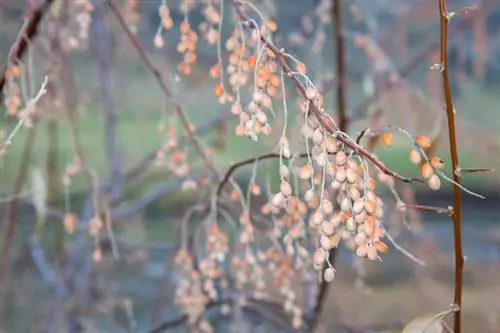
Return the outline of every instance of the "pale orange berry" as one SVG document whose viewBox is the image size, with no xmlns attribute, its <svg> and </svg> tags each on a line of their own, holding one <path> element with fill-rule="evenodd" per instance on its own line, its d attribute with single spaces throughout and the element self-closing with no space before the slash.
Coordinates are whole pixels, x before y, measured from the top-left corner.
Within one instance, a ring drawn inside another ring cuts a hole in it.
<svg viewBox="0 0 500 333">
<path fill-rule="evenodd" d="M 235 135 L 238 136 L 244 136 L 245 132 L 245 129 L 243 125 L 242 124 L 238 124 L 235 129 Z"/>
<path fill-rule="evenodd" d="M 231 107 L 231 112 L 235 115 L 237 115 L 241 113 L 241 104 L 237 103 L 234 103 Z"/>
<path fill-rule="evenodd" d="M 369 188 L 373 190 L 374 189 L 375 189 L 376 184 L 376 180 L 374 178 L 370 177 L 368 181 Z"/>
<path fill-rule="evenodd" d="M 99 262 L 101 261 L 103 256 L 102 251 L 100 248 L 96 248 L 93 252 L 92 257 L 95 262 Z"/>
<path fill-rule="evenodd" d="M 163 27 L 168 30 L 172 28 L 174 24 L 174 23 L 171 17 L 165 17 L 162 21 Z"/>
<path fill-rule="evenodd" d="M 414 164 L 419 164 L 421 161 L 421 157 L 420 152 L 415 149 L 410 149 L 410 161 Z"/>
<path fill-rule="evenodd" d="M 251 189 L 251 193 L 256 196 L 260 195 L 261 193 L 261 189 L 259 185 L 257 184 L 252 184 Z"/>
<path fill-rule="evenodd" d="M 234 188 L 231 192 L 230 197 L 232 201 L 234 201 L 238 200 L 239 196 L 239 192 L 236 190 Z"/>
<path fill-rule="evenodd" d="M 393 138 L 391 133 L 387 132 L 386 131 L 383 135 L 383 141 L 386 146 L 392 146 L 393 142 Z"/>
<path fill-rule="evenodd" d="M 430 138 L 426 136 L 421 135 L 417 135 L 415 138 L 416 143 L 421 147 L 424 148 L 428 148 L 430 147 L 432 143 Z"/>
<path fill-rule="evenodd" d="M 439 177 L 435 174 L 434 174 L 429 178 L 428 183 L 430 188 L 434 190 L 436 190 L 440 189 L 441 185 L 441 182 Z"/>
<path fill-rule="evenodd" d="M 248 58 L 248 64 L 250 69 L 256 68 L 255 67 L 256 64 L 257 58 L 255 55 L 253 55 Z"/>
<path fill-rule="evenodd" d="M 380 241 L 377 241 L 373 243 L 374 247 L 380 252 L 387 252 L 388 248 L 386 244 L 384 242 Z"/>
<path fill-rule="evenodd" d="M 302 74 L 306 74 L 307 70 L 307 68 L 305 64 L 301 62 L 300 62 L 296 64 L 296 68 L 297 72 L 301 73 Z"/>
<path fill-rule="evenodd" d="M 221 70 L 219 65 L 217 64 L 210 68 L 210 72 L 209 72 L 211 77 L 214 78 L 214 79 L 219 77 L 221 73 Z"/>
<path fill-rule="evenodd" d="M 268 20 L 266 26 L 267 24 L 267 28 L 272 32 L 275 32 L 277 29 L 277 23 L 275 21 L 271 20 Z"/>
<path fill-rule="evenodd" d="M 444 161 L 437 157 L 433 157 L 430 162 L 433 167 L 437 169 L 442 169 L 444 166 Z"/>
<path fill-rule="evenodd" d="M 224 93 L 224 88 L 221 83 L 219 83 L 215 86 L 214 91 L 216 96 L 219 97 L 223 95 Z"/>
<path fill-rule="evenodd" d="M 75 213 L 66 213 L 64 217 L 64 222 L 63 220 L 64 227 L 66 231 L 67 232 L 71 234 L 75 232 L 76 230 L 77 223 L 78 219 Z"/>
<path fill-rule="evenodd" d="M 183 21 L 180 25 L 180 30 L 183 35 L 187 35 L 189 33 L 190 29 L 189 23 L 187 21 Z"/>
<path fill-rule="evenodd" d="M 305 164 L 300 170 L 299 177 L 304 180 L 310 179 L 313 175 L 314 171 L 312 166 L 309 164 Z"/>
<path fill-rule="evenodd" d="M 421 168 L 421 173 L 423 177 L 427 179 L 432 176 L 434 172 L 430 164 L 428 163 L 424 163 Z"/>
<path fill-rule="evenodd" d="M 159 49 L 160 47 L 161 49 L 164 45 L 164 41 L 163 37 L 159 34 L 156 34 L 154 38 L 154 46 Z"/>
</svg>

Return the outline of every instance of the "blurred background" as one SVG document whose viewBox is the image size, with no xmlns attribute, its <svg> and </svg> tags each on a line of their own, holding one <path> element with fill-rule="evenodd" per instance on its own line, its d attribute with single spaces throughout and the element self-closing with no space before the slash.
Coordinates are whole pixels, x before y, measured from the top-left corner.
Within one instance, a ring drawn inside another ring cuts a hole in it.
<svg viewBox="0 0 500 333">
<path fill-rule="evenodd" d="M 21 75 L 17 88 L 7 84 L 3 89 L 25 100 L 36 95 L 47 73 L 59 78 L 35 110 L 32 127 L 22 126 L 0 158 L 0 216 L 2 220 L 2 250 L 8 241 L 11 249 L 2 269 L 2 290 L 0 312 L 0 332 L 148 332 L 164 320 L 180 315 L 173 301 L 177 276 L 171 262 L 180 244 L 180 222 L 186 210 L 199 198 L 181 192 L 181 182 L 158 152 L 167 138 L 159 129 L 171 123 L 173 109 L 108 6 L 101 1 L 92 1 L 93 11 L 84 0 L 55 0 L 42 19 L 37 35 L 21 60 L 29 75 Z M 449 150 L 439 67 L 439 26 L 436 0 L 341 0 L 346 52 L 345 60 L 348 131 L 354 136 L 365 127 L 399 126 L 414 134 L 429 135 L 437 144 L 434 153 L 445 161 L 445 172 L 451 176 Z M 453 299 L 453 237 L 451 220 L 444 214 L 411 212 L 408 220 L 414 231 L 404 227 L 389 191 L 381 190 L 389 205 L 386 215 L 398 243 L 428 265 L 421 267 L 392 247 L 381 262 L 360 263 L 347 250 L 340 250 L 336 279 L 332 282 L 319 328 L 320 332 L 348 332 L 401 331 L 402 324 L 421 314 L 446 310 Z M 456 112 L 460 165 L 464 168 L 500 168 L 500 2 L 492 0 L 448 0 L 449 11 L 458 13 L 449 23 L 449 67 Z M 256 141 L 234 136 L 235 118 L 230 116 L 230 103 L 220 104 L 213 92 L 214 82 L 208 71 L 217 61 L 217 48 L 200 38 L 196 62 L 189 76 L 176 74 L 181 56 L 176 49 L 180 38 L 179 25 L 184 17 L 178 0 L 167 1 L 174 27 L 162 30 L 163 46 L 155 45 L 155 36 L 162 23 L 158 14 L 160 0 L 117 1 L 126 21 L 169 85 L 206 145 L 210 147 L 215 165 L 223 171 L 234 162 L 273 150 L 277 139 Z M 464 252 L 467 258 L 464 273 L 463 332 L 500 332 L 500 172 L 465 174 L 463 184 L 486 199 L 463 193 L 463 219 Z M 307 65 L 310 78 L 325 95 L 326 110 L 336 116 L 336 54 L 329 1 L 307 0 L 253 0 L 253 4 L 279 25 L 272 40 Z M 77 155 L 72 125 L 78 134 L 82 152 L 93 180 L 106 193 L 112 212 L 116 249 L 112 249 L 107 235 L 102 237 L 102 259 L 92 262 L 94 238 L 88 236 L 89 204 L 88 176 L 83 171 L 66 184 L 64 177 Z M 27 15 L 32 15 L 44 0 L 0 0 L 0 66 L 6 66 L 14 43 Z M 397 185 L 404 202 L 446 207 L 452 204 L 452 185 L 446 182 L 438 192 L 421 185 Z M 388 166 L 405 175 L 418 175 L 419 169 L 409 162 L 407 141 L 398 137 L 392 147 L 375 146 L 375 151 Z M 6 99 L 1 109 L 0 128 L 3 142 L 20 122 L 15 111 Z M 294 89 L 289 85 L 291 137 L 301 129 Z M 193 174 L 199 173 L 202 163 L 190 145 L 181 146 Z M 251 318 L 246 321 L 247 332 L 274 332 L 278 329 Z M 222 39 L 233 33 L 235 20 L 227 0 Z M 77 232 L 70 233 L 63 221 L 65 211 L 78 214 Z M 259 168 L 258 182 L 264 185 L 267 171 L 277 170 L 277 161 L 268 161 Z M 236 172 L 236 180 L 246 189 L 252 170 L 251 165 Z M 204 18 L 198 9 L 188 13 L 191 26 L 197 28 Z M 227 320 L 214 320 L 216 333 L 226 331 Z M 284 114 L 279 99 L 274 107 L 277 114 Z M 221 54 L 227 64 L 228 52 Z M 184 331 L 182 325 L 173 330 Z"/>
</svg>

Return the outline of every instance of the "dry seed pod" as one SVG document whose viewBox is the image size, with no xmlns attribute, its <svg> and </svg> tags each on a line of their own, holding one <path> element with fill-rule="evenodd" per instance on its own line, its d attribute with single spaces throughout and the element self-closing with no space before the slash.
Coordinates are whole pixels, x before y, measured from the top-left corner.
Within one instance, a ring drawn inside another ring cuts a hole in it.
<svg viewBox="0 0 500 333">
<path fill-rule="evenodd" d="M 345 164 L 347 159 L 347 156 L 345 152 L 343 151 L 338 151 L 336 155 L 335 156 L 335 163 L 340 166 Z"/>
<path fill-rule="evenodd" d="M 364 201 L 362 200 L 356 200 L 352 208 L 352 213 L 356 215 L 361 213 L 364 209 Z"/>
<path fill-rule="evenodd" d="M 367 255 L 368 259 L 372 260 L 376 260 L 378 259 L 378 255 L 377 250 L 374 246 L 369 246 L 368 248 Z"/>
<path fill-rule="evenodd" d="M 354 240 L 356 244 L 356 245 L 360 246 L 366 243 L 367 238 L 366 234 L 362 232 L 359 232 L 355 235 Z"/>
<path fill-rule="evenodd" d="M 421 147 L 424 148 L 430 148 L 430 147 L 432 143 L 431 139 L 426 136 L 421 135 L 417 135 L 415 138 L 416 143 Z"/>
<path fill-rule="evenodd" d="M 410 161 L 414 164 L 419 164 L 421 161 L 421 157 L 420 152 L 414 149 L 410 149 Z"/>
<path fill-rule="evenodd" d="M 280 186 L 281 193 L 286 197 L 290 196 L 292 194 L 292 190 L 291 186 L 288 182 L 284 181 L 283 181 Z"/>
<path fill-rule="evenodd" d="M 324 278 L 326 282 L 330 282 L 334 280 L 335 274 L 335 272 L 333 268 L 329 267 L 325 270 L 324 274 Z"/>
<path fill-rule="evenodd" d="M 327 221 L 324 221 L 321 225 L 321 231 L 322 231 L 324 235 L 329 236 L 333 235 L 334 231 L 334 227 L 333 224 Z"/>
<path fill-rule="evenodd" d="M 356 254 L 357 256 L 362 258 L 366 256 L 368 251 L 368 249 L 367 245 L 363 244 L 364 245 L 360 245 L 356 250 Z"/>
<path fill-rule="evenodd" d="M 339 182 L 339 183 L 343 183 L 346 179 L 347 175 L 345 168 L 338 168 L 336 173 L 335 176 L 335 180 Z"/>
<path fill-rule="evenodd" d="M 323 142 L 324 136 L 323 138 L 322 129 L 319 128 L 314 131 L 313 136 L 312 138 L 314 143 L 317 145 L 321 145 Z"/>
<path fill-rule="evenodd" d="M 428 182 L 429 186 L 432 190 L 439 190 L 441 186 L 441 182 L 439 177 L 435 174 L 434 174 L 429 178 Z"/>
<path fill-rule="evenodd" d="M 322 248 L 326 251 L 330 250 L 332 247 L 332 243 L 329 237 L 325 236 L 326 235 L 321 235 L 320 238 L 320 244 Z"/>
<path fill-rule="evenodd" d="M 322 267 L 326 259 L 326 254 L 324 250 L 322 249 L 317 249 L 314 254 L 313 258 L 314 264 Z"/>
<path fill-rule="evenodd" d="M 421 173 L 423 177 L 427 179 L 431 177 L 432 176 L 434 172 L 431 165 L 428 163 L 424 163 L 421 168 Z"/>
<path fill-rule="evenodd" d="M 341 210 L 346 213 L 350 211 L 352 206 L 351 204 L 351 200 L 348 198 L 344 198 L 341 203 Z"/>
<path fill-rule="evenodd" d="M 355 221 L 359 224 L 364 223 L 367 217 L 367 213 L 363 210 L 358 214 L 354 216 Z"/>
</svg>

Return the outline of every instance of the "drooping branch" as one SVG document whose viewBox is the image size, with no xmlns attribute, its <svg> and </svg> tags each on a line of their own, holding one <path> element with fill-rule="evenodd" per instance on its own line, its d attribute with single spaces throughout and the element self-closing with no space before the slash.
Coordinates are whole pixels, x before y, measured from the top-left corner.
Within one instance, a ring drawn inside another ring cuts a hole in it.
<svg viewBox="0 0 500 333">
<path fill-rule="evenodd" d="M 361 157 L 366 159 L 374 165 L 382 172 L 404 182 L 409 183 L 417 181 L 422 182 L 420 178 L 411 178 L 405 177 L 386 167 L 385 164 L 365 148 L 359 145 L 345 133 L 339 129 L 335 128 L 335 124 L 331 121 L 329 117 L 320 110 L 317 104 L 310 100 L 309 107 L 310 111 L 316 118 L 323 129 L 332 135 L 338 140 Z M 260 33 L 260 39 L 263 44 L 275 57 L 279 65 L 287 76 L 291 79 L 302 96 L 308 100 L 305 87 L 295 75 L 285 59 L 283 51 L 278 49 L 266 36 Z M 230 0 L 239 18 L 246 27 L 259 30 L 259 28 L 253 20 L 250 20 L 244 11 L 242 2 L 237 0 Z"/>
</svg>

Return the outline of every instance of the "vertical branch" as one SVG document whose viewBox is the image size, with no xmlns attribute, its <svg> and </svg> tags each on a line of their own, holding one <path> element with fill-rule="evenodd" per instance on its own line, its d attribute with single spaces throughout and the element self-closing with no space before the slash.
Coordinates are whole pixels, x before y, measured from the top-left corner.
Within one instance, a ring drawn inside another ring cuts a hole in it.
<svg viewBox="0 0 500 333">
<path fill-rule="evenodd" d="M 121 157 L 120 151 L 118 146 L 116 126 L 117 118 L 116 102 L 113 92 L 110 64 L 111 58 L 110 50 L 111 36 L 110 31 L 106 19 L 106 8 L 104 1 L 100 1 L 96 9 L 96 36 L 98 40 L 98 52 L 102 98 L 105 115 L 105 127 L 106 147 L 109 167 L 108 184 L 109 196 L 114 197 L 119 196 L 122 189 L 122 183 L 123 177 Z"/>
<path fill-rule="evenodd" d="M 336 47 L 336 66 L 337 84 L 336 99 L 340 130 L 345 132 L 347 130 L 348 122 L 346 112 L 346 82 L 345 59 L 345 44 L 342 29 L 341 0 L 333 0 L 332 13 L 332 17 L 334 25 L 334 40 Z"/>
<path fill-rule="evenodd" d="M 3 226 L 0 259 L 0 290 L 3 295 L 4 289 L 5 278 L 8 274 L 10 263 L 10 256 L 13 239 L 17 222 L 17 218 L 19 198 L 18 197 L 26 180 L 28 173 L 35 133 L 34 125 L 28 129 L 27 136 L 22 155 L 20 164 L 20 168 L 15 181 L 12 193 L 13 199 L 8 207 L 8 211 L 3 222 Z"/>
<path fill-rule="evenodd" d="M 345 59 L 345 45 L 342 30 L 342 13 L 341 0 L 332 0 L 331 16 L 333 23 L 333 35 L 336 52 L 336 74 L 337 78 L 336 93 L 336 103 L 339 121 L 339 127 L 342 132 L 347 132 L 348 122 L 346 111 L 346 82 Z M 313 318 L 311 323 L 310 330 L 314 331 L 323 310 L 328 293 L 330 284 L 321 275 L 321 280 L 313 313 Z M 334 267 L 339 248 L 332 248 L 329 252 L 329 261 Z"/>
<path fill-rule="evenodd" d="M 454 185 L 453 192 L 453 211 L 452 215 L 453 223 L 455 260 L 454 302 L 457 306 L 457 310 L 454 314 L 454 333 L 461 333 L 461 315 L 462 293 L 462 279 L 464 259 L 463 260 L 461 219 L 461 208 L 462 195 L 461 190 L 457 184 L 460 184 L 460 171 L 455 128 L 455 111 L 452 100 L 447 59 L 447 39 L 448 23 L 449 19 L 446 7 L 446 0 L 438 0 L 438 4 L 440 20 L 441 64 L 444 96 L 448 121 L 448 127 L 450 150 L 453 174 Z"/>
<path fill-rule="evenodd" d="M 58 134 L 59 128 L 57 120 L 54 119 L 49 121 L 47 125 L 48 142 L 47 159 L 47 173 L 48 195 L 48 201 L 49 207 L 57 207 L 57 204 L 59 196 L 59 186 L 60 182 L 59 180 L 58 159 L 59 141 Z M 61 259 L 64 255 L 64 228 L 61 221 L 59 221 L 53 226 L 54 238 L 54 252 L 57 257 Z"/>
</svg>

